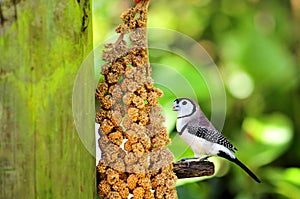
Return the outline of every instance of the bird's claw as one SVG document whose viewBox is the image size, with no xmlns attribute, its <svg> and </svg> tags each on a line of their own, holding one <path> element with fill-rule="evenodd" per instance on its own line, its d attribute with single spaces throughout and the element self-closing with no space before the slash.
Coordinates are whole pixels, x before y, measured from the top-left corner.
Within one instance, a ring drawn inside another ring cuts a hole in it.
<svg viewBox="0 0 300 199">
<path fill-rule="evenodd" d="M 188 168 L 190 165 L 190 161 L 188 161 L 186 160 L 191 160 L 200 159 L 198 158 L 195 157 L 191 158 L 183 158 L 178 161 L 185 162 L 186 161 L 187 163 Z"/>
<path fill-rule="evenodd" d="M 204 157 L 198 160 L 201 161 L 207 161 L 209 157 L 210 158 L 212 156 L 208 156 Z"/>
<path fill-rule="evenodd" d="M 191 158 L 183 158 L 178 161 L 184 161 L 191 160 L 200 159 L 198 158 L 195 157 Z"/>
</svg>

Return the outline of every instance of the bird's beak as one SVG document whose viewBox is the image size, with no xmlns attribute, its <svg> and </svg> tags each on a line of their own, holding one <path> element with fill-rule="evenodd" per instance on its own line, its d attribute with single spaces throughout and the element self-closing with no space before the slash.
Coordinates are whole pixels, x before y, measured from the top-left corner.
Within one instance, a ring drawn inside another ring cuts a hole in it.
<svg viewBox="0 0 300 199">
<path fill-rule="evenodd" d="M 179 111 L 179 107 L 177 103 L 175 101 L 172 106 L 172 110 L 175 111 Z"/>
</svg>

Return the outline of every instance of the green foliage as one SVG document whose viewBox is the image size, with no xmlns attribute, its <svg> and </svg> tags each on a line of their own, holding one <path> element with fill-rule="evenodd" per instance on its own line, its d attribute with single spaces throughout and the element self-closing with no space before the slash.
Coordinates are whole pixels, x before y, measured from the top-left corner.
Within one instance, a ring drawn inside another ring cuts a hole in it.
<svg viewBox="0 0 300 199">
<path fill-rule="evenodd" d="M 216 173 L 214 177 L 184 181 L 178 181 L 178 198 L 300 198 L 300 172 L 299 165 L 300 159 L 299 140 L 300 126 L 299 62 L 300 56 L 300 37 L 299 18 L 296 12 L 300 12 L 288 1 L 280 1 L 242 0 L 244 1 L 224 0 L 216 1 L 204 0 L 172 1 L 162 0 L 151 2 L 148 27 L 169 28 L 190 36 L 206 49 L 218 67 L 226 89 L 226 119 L 222 132 L 239 149 L 236 155 L 262 179 L 263 184 L 257 184 L 240 169 L 232 164 L 217 158 L 213 160 L 216 166 Z M 176 159 L 193 156 L 192 152 L 180 139 L 175 130 L 176 114 L 171 111 L 171 104 L 178 95 L 196 98 L 209 118 L 219 108 L 212 110 L 211 91 L 211 86 L 206 80 L 207 76 L 197 74 L 190 60 L 175 53 L 156 49 L 150 49 L 150 60 L 153 70 L 153 77 L 158 87 L 164 91 L 164 97 L 159 100 L 164 108 L 167 119 L 166 123 L 172 139 L 172 143 L 169 147 L 174 154 Z M 127 5 L 107 1 L 99 6 L 95 1 L 94 17 L 95 35 L 95 41 L 103 41 L 118 21 L 116 18 Z M 154 36 L 165 46 L 177 40 L 169 35 L 160 34 Z M 194 51 L 189 51 L 185 54 L 192 55 Z M 214 86 L 212 90 L 218 90 L 219 86 Z"/>
</svg>

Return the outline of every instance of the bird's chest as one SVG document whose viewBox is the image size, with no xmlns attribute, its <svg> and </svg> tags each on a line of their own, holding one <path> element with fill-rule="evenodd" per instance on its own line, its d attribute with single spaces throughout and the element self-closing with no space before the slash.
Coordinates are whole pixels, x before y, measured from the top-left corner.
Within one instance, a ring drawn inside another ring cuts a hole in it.
<svg viewBox="0 0 300 199">
<path fill-rule="evenodd" d="M 181 132 L 182 132 L 184 127 L 186 123 L 187 122 L 185 122 L 182 120 L 177 120 L 176 127 L 177 131 L 181 134 Z"/>
<path fill-rule="evenodd" d="M 184 142 L 190 146 L 194 153 L 196 157 L 199 156 L 203 154 L 210 155 L 215 152 L 211 151 L 215 149 L 212 148 L 214 148 L 213 143 L 189 133 L 188 132 L 187 130 L 183 130 L 185 131 L 181 134 L 181 138 L 185 141 Z"/>
<path fill-rule="evenodd" d="M 187 118 L 180 118 L 182 119 L 178 119 L 176 124 L 176 128 L 178 132 L 180 135 L 185 131 L 188 129 L 189 123 L 190 121 L 187 120 Z"/>
</svg>

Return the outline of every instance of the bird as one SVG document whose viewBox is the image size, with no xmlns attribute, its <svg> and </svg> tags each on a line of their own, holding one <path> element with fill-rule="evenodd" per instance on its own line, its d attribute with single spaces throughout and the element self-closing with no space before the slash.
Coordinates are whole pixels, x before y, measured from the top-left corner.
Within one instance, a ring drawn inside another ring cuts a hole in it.
<svg viewBox="0 0 300 199">
<path fill-rule="evenodd" d="M 213 125 L 207 118 L 203 112 L 198 104 L 193 100 L 189 98 L 177 98 L 174 102 L 172 106 L 173 111 L 177 111 L 177 116 L 176 129 L 180 136 L 187 145 L 193 150 L 194 154 L 194 158 L 185 158 L 181 160 L 184 161 L 190 159 L 195 159 L 206 160 L 212 156 L 218 156 L 226 159 L 234 163 L 240 167 L 251 177 L 257 182 L 260 183 L 261 181 L 255 174 L 236 157 L 234 153 L 237 151 L 237 148 L 232 145 Z M 200 159 L 201 155 L 206 155 L 206 157 Z"/>
</svg>

